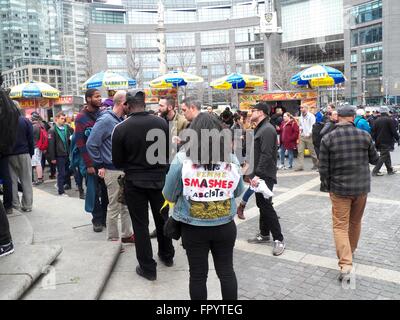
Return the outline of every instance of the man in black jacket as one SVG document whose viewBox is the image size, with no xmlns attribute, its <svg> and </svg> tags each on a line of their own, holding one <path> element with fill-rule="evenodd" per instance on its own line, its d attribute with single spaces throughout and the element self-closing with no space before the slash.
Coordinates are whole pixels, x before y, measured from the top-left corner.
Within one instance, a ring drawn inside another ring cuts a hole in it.
<svg viewBox="0 0 400 320">
<path fill-rule="evenodd" d="M 392 166 L 390 152 L 394 150 L 394 142 L 400 143 L 399 141 L 399 137 L 395 123 L 389 115 L 389 108 L 385 106 L 380 108 L 380 113 L 381 115 L 374 123 L 371 134 L 375 142 L 377 150 L 380 152 L 380 157 L 378 162 L 373 170 L 372 175 L 375 176 L 383 176 L 383 174 L 379 171 L 384 163 L 387 170 L 388 175 L 392 175 L 396 173 Z"/>
<path fill-rule="evenodd" d="M 69 155 L 70 148 L 71 142 L 70 138 L 73 133 L 73 129 L 65 123 L 66 121 L 66 116 L 63 112 L 59 112 L 55 118 L 55 123 L 53 127 L 49 131 L 49 144 L 48 148 L 49 158 L 52 164 L 57 165 L 57 182 L 58 194 L 62 196 L 66 196 L 65 189 L 71 189 L 71 177 Z"/>
<path fill-rule="evenodd" d="M 0 129 L 2 135 L 0 135 L 0 158 L 3 153 L 8 151 L 10 144 L 11 146 L 14 144 L 16 137 L 16 132 L 18 125 L 18 121 L 19 113 L 12 101 L 8 96 L 4 90 L 0 87 L 0 123 L 2 126 Z M 9 224 L 5 209 L 4 209 L 2 201 L 0 199 L 0 257 L 8 255 L 14 252 L 14 248 L 10 231 Z M 0 74 L 0 85 L 1 87 L 2 82 L 2 78 Z"/>
<path fill-rule="evenodd" d="M 268 120 L 269 112 L 269 108 L 267 104 L 259 103 L 252 108 L 251 122 L 255 123 L 257 126 L 254 133 L 254 169 L 250 177 L 252 186 L 257 186 L 260 179 L 264 180 L 269 189 L 272 191 L 274 186 L 277 182 L 277 133 L 275 129 Z M 254 238 L 247 240 L 251 243 L 264 243 L 270 241 L 270 231 L 274 241 L 273 253 L 276 257 L 284 252 L 285 246 L 280 224 L 275 210 L 272 203 L 272 198 L 265 199 L 262 193 L 256 193 L 256 202 L 257 206 L 260 210 L 260 232 Z"/>
<path fill-rule="evenodd" d="M 370 188 L 371 181 L 369 164 L 376 164 L 379 158 L 374 146 L 370 135 L 365 131 L 356 128 L 353 122 L 356 114 L 355 107 L 347 105 L 338 110 L 339 122 L 333 131 L 323 137 L 321 144 L 319 170 L 321 182 L 321 191 L 330 193 L 332 208 L 333 230 L 337 254 L 339 261 L 340 273 L 339 280 L 349 281 L 352 268 L 353 253 L 357 248 L 361 230 L 361 222 Z"/>
<path fill-rule="evenodd" d="M 167 169 L 169 128 L 165 120 L 154 115 L 150 115 L 145 109 L 145 95 L 143 90 L 138 89 L 127 93 L 125 105 L 130 109 L 125 113 L 129 114 L 128 119 L 115 127 L 112 139 L 112 161 L 116 168 L 124 171 L 126 179 L 125 190 L 125 195 L 135 234 L 135 240 L 136 254 L 139 264 L 136 268 L 137 274 L 151 281 L 156 280 L 157 276 L 156 268 L 157 264 L 153 257 L 152 248 L 149 233 L 148 203 L 150 203 L 157 231 L 158 255 L 161 261 L 168 267 L 173 265 L 174 250 L 171 239 L 164 236 L 163 231 L 164 224 L 168 218 L 168 211 L 161 210 L 164 200 L 162 193 Z M 152 132 L 158 137 L 157 143 L 161 144 L 157 154 L 151 152 L 154 142 L 148 141 Z M 149 159 L 153 155 L 159 159 Z M 160 133 L 164 136 L 159 137 Z"/>
</svg>

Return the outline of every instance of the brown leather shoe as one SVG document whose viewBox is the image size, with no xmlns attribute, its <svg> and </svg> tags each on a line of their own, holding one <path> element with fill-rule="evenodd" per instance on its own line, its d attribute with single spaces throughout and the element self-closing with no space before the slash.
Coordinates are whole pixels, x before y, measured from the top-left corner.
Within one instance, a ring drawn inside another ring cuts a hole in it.
<svg viewBox="0 0 400 320">
<path fill-rule="evenodd" d="M 244 210 L 246 206 L 247 205 L 241 202 L 238 207 L 237 210 L 237 215 L 240 220 L 244 220 L 246 219 L 244 215 Z"/>
</svg>

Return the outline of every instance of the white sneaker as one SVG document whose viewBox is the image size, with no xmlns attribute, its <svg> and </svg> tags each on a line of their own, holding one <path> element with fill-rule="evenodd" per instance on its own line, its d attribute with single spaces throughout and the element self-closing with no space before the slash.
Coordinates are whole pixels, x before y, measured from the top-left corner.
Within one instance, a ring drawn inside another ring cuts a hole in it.
<svg viewBox="0 0 400 320">
<path fill-rule="evenodd" d="M 279 165 L 278 168 L 280 170 L 284 169 L 284 165 Z"/>
<path fill-rule="evenodd" d="M 274 241 L 273 250 L 273 254 L 274 256 L 278 256 L 282 254 L 284 252 L 285 248 L 285 243 L 277 240 Z"/>
<path fill-rule="evenodd" d="M 65 193 L 58 195 L 61 197 L 69 197 L 69 195 Z"/>
</svg>

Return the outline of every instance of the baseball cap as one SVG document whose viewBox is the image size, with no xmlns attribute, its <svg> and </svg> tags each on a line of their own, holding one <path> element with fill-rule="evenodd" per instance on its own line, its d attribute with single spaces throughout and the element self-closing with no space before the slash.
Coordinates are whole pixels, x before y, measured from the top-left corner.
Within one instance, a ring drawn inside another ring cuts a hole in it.
<svg viewBox="0 0 400 320">
<path fill-rule="evenodd" d="M 271 113 L 270 112 L 270 107 L 265 103 L 258 103 L 250 108 L 258 110 L 260 110 L 267 114 Z"/>
<path fill-rule="evenodd" d="M 130 103 L 136 103 L 140 102 L 144 103 L 145 101 L 145 93 L 144 89 L 134 89 L 127 92 L 125 105 L 129 104 Z"/>
<path fill-rule="evenodd" d="M 356 107 L 349 105 L 345 105 L 339 108 L 338 107 L 337 113 L 338 111 L 338 116 L 343 117 L 348 117 L 355 116 L 356 114 Z"/>
</svg>

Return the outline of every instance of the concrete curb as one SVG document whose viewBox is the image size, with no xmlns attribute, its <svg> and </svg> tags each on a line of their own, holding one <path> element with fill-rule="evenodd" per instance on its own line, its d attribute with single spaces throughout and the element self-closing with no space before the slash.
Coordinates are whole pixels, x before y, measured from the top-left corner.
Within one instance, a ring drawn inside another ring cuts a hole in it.
<svg viewBox="0 0 400 320">
<path fill-rule="evenodd" d="M 88 241 L 80 242 L 76 241 L 68 244 L 63 247 L 63 252 L 53 265 L 53 278 L 51 283 L 48 281 L 37 281 L 28 292 L 24 295 L 23 300 L 96 300 L 101 296 L 121 252 L 121 242 L 108 242 Z"/>
<path fill-rule="evenodd" d="M 0 300 L 18 300 L 44 272 L 47 272 L 47 268 L 57 257 L 62 251 L 63 249 L 59 246 L 33 245 L 15 244 L 15 253 L 1 258 L 0 271 L 0 285 L 1 289 L 0 294 Z"/>
</svg>

